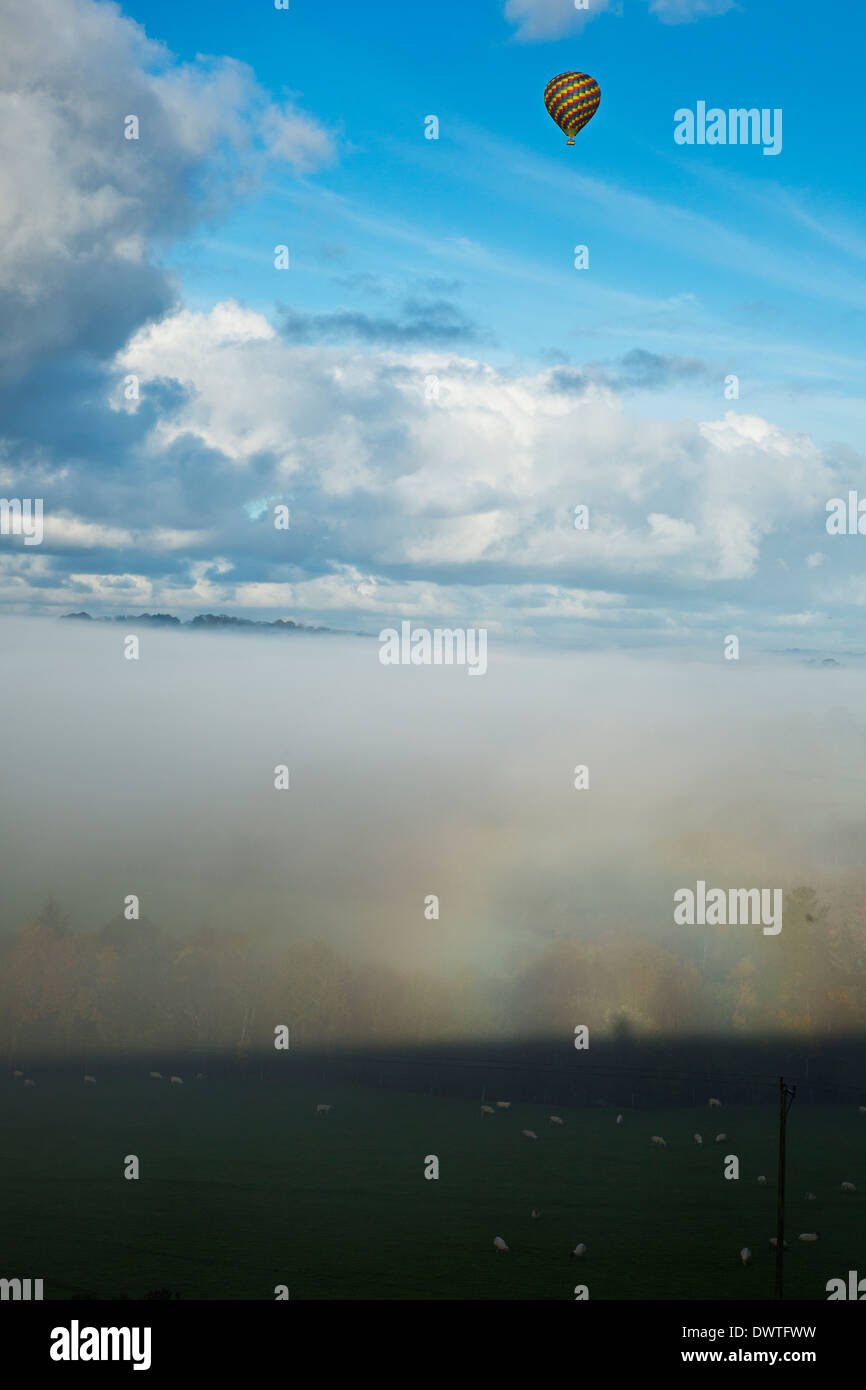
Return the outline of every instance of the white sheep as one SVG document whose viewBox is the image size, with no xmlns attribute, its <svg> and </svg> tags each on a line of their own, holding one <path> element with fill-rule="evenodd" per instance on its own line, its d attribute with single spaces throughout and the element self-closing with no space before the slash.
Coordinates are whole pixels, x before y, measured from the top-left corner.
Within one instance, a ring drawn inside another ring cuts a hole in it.
<svg viewBox="0 0 866 1390">
<path fill-rule="evenodd" d="M 587 1247 L 584 1243 L 578 1243 L 571 1253 L 571 1256 L 581 1258 L 585 1256 Z"/>
<path fill-rule="evenodd" d="M 776 1236 L 769 1238 L 769 1243 L 772 1248 L 777 1248 L 778 1244 L 778 1240 Z M 783 1241 L 783 1248 L 789 1248 L 787 1240 Z"/>
<path fill-rule="evenodd" d="M 162 1074 L 157 1071 L 149 1071 L 149 1079 L 162 1079 Z"/>
<path fill-rule="evenodd" d="M 172 1075 L 170 1078 L 170 1084 L 175 1085 L 184 1085 L 182 1077 Z"/>
<path fill-rule="evenodd" d="M 765 1175 L 759 1175 L 756 1180 L 758 1185 L 766 1185 L 767 1179 Z"/>
<path fill-rule="evenodd" d="M 694 1133 L 693 1137 L 695 1144 L 702 1147 L 703 1141 L 701 1133 Z"/>
<path fill-rule="evenodd" d="M 317 1104 L 316 1109 L 316 1114 L 328 1114 L 333 1107 L 329 1104 Z"/>
<path fill-rule="evenodd" d="M 495 1110 L 491 1107 L 486 1105 L 481 1105 L 481 1112 L 484 1114 L 488 1114 L 492 1115 L 495 1114 Z"/>
<path fill-rule="evenodd" d="M 666 1142 L 663 1137 L 655 1135 L 651 1137 L 651 1143 L 658 1146 L 666 1147 Z"/>
<path fill-rule="evenodd" d="M 551 1115 L 549 1118 L 551 1123 L 562 1126 L 564 1122 L 562 1118 L 556 1115 Z"/>
<path fill-rule="evenodd" d="M 841 1191 L 846 1192 L 856 1192 L 856 1187 L 852 1182 L 843 1181 L 841 1185 Z"/>
<path fill-rule="evenodd" d="M 96 1079 L 92 1076 L 88 1074 L 85 1074 L 83 1079 L 85 1084 L 96 1084 Z"/>
<path fill-rule="evenodd" d="M 21 1070 L 15 1070 L 12 1072 L 13 1078 L 22 1078 L 24 1074 Z"/>
<path fill-rule="evenodd" d="M 801 1233 L 798 1238 L 800 1241 L 807 1242 L 815 1242 L 819 1237 L 819 1232 L 814 1232 L 812 1233 Z"/>
<path fill-rule="evenodd" d="M 494 1237 L 493 1245 L 497 1253 L 509 1253 L 509 1248 L 501 1236 Z"/>
<path fill-rule="evenodd" d="M 504 1101 L 496 1101 L 496 1107 L 504 1109 L 509 1109 L 512 1102 Z"/>
<path fill-rule="evenodd" d="M 721 1100 L 717 1098 L 709 1098 L 708 1104 L 712 1108 L 720 1108 L 722 1104 Z"/>
<path fill-rule="evenodd" d="M 864 1114 L 866 1114 L 866 1106 L 861 1105 L 858 1108 L 859 1113 Z"/>
<path fill-rule="evenodd" d="M 205 1073 L 197 1073 L 194 1078 L 197 1082 L 205 1079 Z"/>
<path fill-rule="evenodd" d="M 723 1132 L 716 1135 L 714 1142 L 719 1143 L 724 1142 L 727 1138 L 727 1134 Z"/>
<path fill-rule="evenodd" d="M 740 1258 L 744 1266 L 752 1262 L 752 1251 L 747 1247 L 743 1247 L 740 1252 Z"/>
<path fill-rule="evenodd" d="M 816 1194 L 809 1192 L 804 1193 L 804 1199 L 807 1201 L 813 1201 L 817 1200 Z"/>
<path fill-rule="evenodd" d="M 24 1087 L 35 1087 L 35 1082 L 31 1079 L 28 1078 L 24 1080 Z"/>
<path fill-rule="evenodd" d="M 533 1208 L 531 1212 L 531 1219 L 536 1220 L 540 1218 L 542 1214 L 541 1210 Z"/>
<path fill-rule="evenodd" d="M 536 1141 L 538 1137 L 536 1133 L 527 1129 L 521 1131 L 522 1135 L 528 1138 Z"/>
</svg>

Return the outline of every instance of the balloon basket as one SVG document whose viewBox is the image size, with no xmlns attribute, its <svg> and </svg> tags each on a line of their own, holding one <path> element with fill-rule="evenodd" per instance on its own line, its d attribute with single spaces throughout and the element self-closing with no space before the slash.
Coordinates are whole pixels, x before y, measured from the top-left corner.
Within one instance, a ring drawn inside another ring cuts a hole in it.
<svg viewBox="0 0 866 1390">
<path fill-rule="evenodd" d="M 574 137 L 568 137 L 567 140 L 567 145 L 572 145 L 572 147 L 575 143 Z"/>
</svg>

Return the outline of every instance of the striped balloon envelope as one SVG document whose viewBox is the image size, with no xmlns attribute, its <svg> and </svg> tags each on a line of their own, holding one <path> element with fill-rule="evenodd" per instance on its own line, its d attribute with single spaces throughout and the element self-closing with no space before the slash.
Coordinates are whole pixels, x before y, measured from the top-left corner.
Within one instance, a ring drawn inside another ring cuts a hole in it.
<svg viewBox="0 0 866 1390">
<path fill-rule="evenodd" d="M 573 145 L 575 135 L 585 126 L 595 113 L 600 103 L 601 93 L 598 83 L 587 74 L 576 72 L 564 72 L 549 80 L 544 91 L 544 103 L 548 113 L 568 137 L 567 144 Z"/>
</svg>

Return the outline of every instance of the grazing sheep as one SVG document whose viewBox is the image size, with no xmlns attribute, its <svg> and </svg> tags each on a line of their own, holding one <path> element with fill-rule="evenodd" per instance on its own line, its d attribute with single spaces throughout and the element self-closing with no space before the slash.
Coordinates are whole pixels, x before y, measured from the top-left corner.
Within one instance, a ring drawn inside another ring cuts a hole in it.
<svg viewBox="0 0 866 1390">
<path fill-rule="evenodd" d="M 157 1071 L 149 1071 L 149 1079 L 162 1079 L 162 1074 Z"/>
<path fill-rule="evenodd" d="M 616 1118 L 616 1125 L 622 1125 L 624 1121 L 623 1114 L 618 1114 Z"/>
<path fill-rule="evenodd" d="M 24 1087 L 35 1087 L 35 1082 L 31 1079 L 28 1078 L 24 1080 Z"/>
<path fill-rule="evenodd" d="M 536 1133 L 527 1129 L 521 1130 L 521 1134 L 528 1138 L 536 1141 L 538 1137 Z"/>
<path fill-rule="evenodd" d="M 740 1252 L 740 1258 L 744 1266 L 752 1262 L 752 1251 L 747 1247 L 743 1247 Z"/>
<path fill-rule="evenodd" d="M 819 1234 L 817 1231 L 812 1233 L 801 1233 L 798 1238 L 800 1241 L 807 1242 L 815 1242 L 819 1238 Z"/>
<path fill-rule="evenodd" d="M 864 1114 L 866 1114 L 866 1106 L 861 1105 L 858 1108 L 859 1113 Z"/>
<path fill-rule="evenodd" d="M 481 1112 L 484 1114 L 488 1114 L 492 1115 L 495 1114 L 495 1110 L 491 1107 L 486 1105 L 481 1105 Z"/>
<path fill-rule="evenodd" d="M 695 1133 L 693 1136 L 694 1141 L 698 1146 L 702 1146 L 703 1142 L 702 1135 L 699 1133 Z"/>
<path fill-rule="evenodd" d="M 817 1200 L 816 1194 L 809 1192 L 804 1193 L 804 1199 L 807 1201 L 813 1201 Z"/>
<path fill-rule="evenodd" d="M 170 1084 L 175 1085 L 183 1085 L 183 1079 L 178 1076 L 171 1075 L 170 1080 Z"/>
<path fill-rule="evenodd" d="M 495 1105 L 499 1108 L 506 1109 L 510 1108 L 511 1102 L 505 1101 L 497 1101 Z"/>
<path fill-rule="evenodd" d="M 22 1078 L 24 1074 L 19 1070 L 13 1070 L 12 1074 L 14 1078 Z"/>
<path fill-rule="evenodd" d="M 497 1253 L 509 1253 L 509 1248 L 501 1236 L 494 1237 L 493 1245 Z"/>
<path fill-rule="evenodd" d="M 856 1187 L 852 1182 L 843 1181 L 841 1185 L 841 1191 L 846 1192 L 856 1192 Z"/>
<path fill-rule="evenodd" d="M 586 1245 L 583 1243 L 578 1243 L 572 1252 L 570 1252 L 572 1257 L 577 1257 L 582 1258 L 586 1253 Z"/>
<path fill-rule="evenodd" d="M 758 1185 L 766 1185 L 767 1180 L 765 1175 L 759 1175 L 756 1180 Z"/>
<path fill-rule="evenodd" d="M 197 1073 L 194 1078 L 197 1082 L 205 1079 L 205 1073 Z"/>
<path fill-rule="evenodd" d="M 719 1143 L 724 1142 L 727 1138 L 727 1134 L 723 1132 L 716 1135 L 714 1142 Z"/>
<path fill-rule="evenodd" d="M 666 1147 L 666 1142 L 663 1137 L 655 1135 L 651 1137 L 651 1143 L 662 1147 Z"/>
<path fill-rule="evenodd" d="M 777 1248 L 778 1244 L 778 1240 L 776 1236 L 769 1238 L 769 1243 L 772 1248 Z M 783 1248 L 789 1248 L 786 1239 L 783 1243 Z"/>
<path fill-rule="evenodd" d="M 96 1080 L 92 1075 L 85 1074 L 83 1079 L 85 1084 L 96 1084 Z"/>
<path fill-rule="evenodd" d="M 720 1108 L 722 1103 L 720 1099 L 716 1098 L 709 1098 L 708 1104 L 712 1108 Z"/>
<path fill-rule="evenodd" d="M 531 1212 L 531 1219 L 536 1220 L 540 1218 L 542 1213 L 540 1209 L 533 1208 Z"/>
<path fill-rule="evenodd" d="M 317 1104 L 316 1109 L 316 1114 L 328 1114 L 333 1107 L 329 1104 Z"/>
<path fill-rule="evenodd" d="M 563 1125 L 564 1123 L 563 1119 L 556 1115 L 551 1115 L 549 1118 L 551 1123 L 558 1125 Z"/>
</svg>

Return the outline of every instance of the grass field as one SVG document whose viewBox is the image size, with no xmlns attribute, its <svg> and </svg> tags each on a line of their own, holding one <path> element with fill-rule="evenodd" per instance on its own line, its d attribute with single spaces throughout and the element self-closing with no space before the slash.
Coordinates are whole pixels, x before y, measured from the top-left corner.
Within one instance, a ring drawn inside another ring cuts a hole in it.
<svg viewBox="0 0 866 1390">
<path fill-rule="evenodd" d="M 492 1117 L 480 1114 L 480 1103 L 377 1088 L 278 1086 L 253 1080 L 188 1084 L 126 1079 L 85 1086 L 66 1077 L 26 1090 L 10 1081 L 0 1097 L 0 1171 L 4 1198 L 3 1277 L 43 1277 L 46 1298 L 141 1296 L 167 1286 L 186 1299 L 273 1299 L 276 1284 L 288 1285 L 291 1299 L 572 1299 L 575 1283 L 587 1283 L 591 1299 L 765 1299 L 773 1294 L 777 1110 L 774 1106 L 628 1111 L 620 1128 L 610 1108 L 574 1109 L 518 1103 Z M 789 1118 L 786 1298 L 826 1299 L 826 1280 L 866 1266 L 866 1118 L 854 1106 L 802 1106 L 796 1103 Z M 740 1181 L 723 1179 L 723 1155 L 740 1156 Z M 133 1153 L 141 1160 L 140 1180 L 123 1179 L 124 1158 Z M 424 1180 L 427 1154 L 440 1158 L 440 1180 Z M 797 1241 L 798 1232 L 818 1230 L 822 1237 L 811 1246 Z M 589 1247 L 584 1261 L 568 1258 L 578 1240 Z M 737 1253 L 748 1244 L 755 1262 L 744 1269 Z M 494 1253 L 495 1235 L 505 1238 L 511 1254 Z M 319 1101 L 335 1106 L 325 1119 L 313 1114 Z M 650 1135 L 664 1135 L 668 1148 L 650 1146 Z M 857 1184 L 856 1195 L 840 1192 L 843 1179 Z M 551 1110 L 564 1116 L 563 1128 L 548 1123 Z M 695 1129 L 705 1136 L 702 1151 L 692 1142 Z M 523 1127 L 537 1131 L 536 1143 L 521 1136 Z M 724 1145 L 711 1142 L 720 1129 L 729 1135 Z"/>
</svg>

